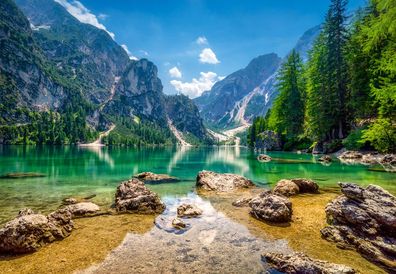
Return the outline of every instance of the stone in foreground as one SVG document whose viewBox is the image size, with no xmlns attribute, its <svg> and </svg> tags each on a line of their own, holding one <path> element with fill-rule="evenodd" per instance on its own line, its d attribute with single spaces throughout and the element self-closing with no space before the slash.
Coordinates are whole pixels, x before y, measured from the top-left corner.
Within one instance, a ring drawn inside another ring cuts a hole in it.
<svg viewBox="0 0 396 274">
<path fill-rule="evenodd" d="M 267 253 L 262 255 L 262 260 L 268 263 L 272 267 L 281 272 L 295 274 L 300 273 L 315 274 L 313 273 L 332 274 L 351 274 L 356 273 L 355 270 L 345 265 L 335 264 L 325 261 L 313 259 L 302 253 L 295 253 L 286 255 L 277 253 Z"/>
<path fill-rule="evenodd" d="M 177 182 L 181 181 L 178 178 L 170 176 L 166 174 L 157 174 L 150 172 L 145 172 L 135 175 L 134 177 L 146 183 L 159 183 L 157 184 L 164 183 L 168 183 Z"/>
<path fill-rule="evenodd" d="M 196 183 L 197 187 L 208 191 L 229 192 L 240 189 L 244 189 L 249 188 L 254 186 L 253 182 L 245 177 L 234 174 L 224 173 L 226 174 L 217 173 L 210 171 L 201 171 L 197 176 Z"/>
<path fill-rule="evenodd" d="M 292 216 L 292 204 L 288 198 L 276 195 L 267 191 L 260 194 L 259 196 L 252 199 L 249 204 L 251 208 L 250 214 L 256 218 L 260 220 L 276 223 L 285 223 L 290 221 Z"/>
<path fill-rule="evenodd" d="M 158 195 L 147 188 L 143 182 L 135 178 L 124 182 L 122 182 L 118 187 L 115 196 L 115 205 L 117 212 L 123 212 L 145 214 L 157 214 L 161 213 L 165 210 L 165 206 Z"/>
<path fill-rule="evenodd" d="M 237 200 L 232 203 L 233 206 L 238 207 L 244 207 L 249 206 L 250 201 L 254 198 L 246 197 L 244 198 L 242 198 Z"/>
<path fill-rule="evenodd" d="M 277 194 L 287 196 L 291 196 L 302 193 L 318 193 L 318 191 L 319 187 L 317 183 L 309 179 L 283 179 L 278 182 L 273 190 L 274 193 Z"/>
<path fill-rule="evenodd" d="M 5 225 L 0 231 L 0 253 L 5 254 L 19 254 L 30 253 L 36 251 L 41 247 L 57 240 L 61 240 L 70 235 L 73 228 L 73 225 L 71 213 L 67 210 L 61 209 L 52 213 L 47 216 L 40 214 L 35 214 L 31 209 L 27 209 L 21 211 L 15 219 L 5 224 Z"/>
<path fill-rule="evenodd" d="M 325 227 L 321 231 L 322 236 L 329 241 L 335 242 L 338 247 L 355 249 L 367 259 L 376 263 L 390 271 L 396 271 L 396 197 L 378 186 L 370 185 L 366 188 L 361 187 L 355 184 L 347 183 L 341 183 L 340 185 L 343 194 L 335 199 L 326 206 L 326 210 L 327 220 L 330 226 Z"/>
<path fill-rule="evenodd" d="M 91 202 L 79 202 L 81 203 L 77 203 L 66 206 L 64 209 L 68 211 L 72 214 L 72 217 L 84 217 L 93 216 L 100 211 L 100 207 L 97 205 Z"/>
<path fill-rule="evenodd" d="M 257 158 L 258 161 L 261 162 L 269 162 L 273 159 L 271 157 L 265 154 L 260 154 Z"/>
<path fill-rule="evenodd" d="M 321 156 L 318 160 L 320 162 L 328 163 L 332 162 L 332 157 L 329 155 L 325 155 Z"/>
<path fill-rule="evenodd" d="M 175 217 L 172 221 L 172 226 L 177 229 L 182 229 L 186 228 L 186 224 L 180 219 L 176 217 L 176 219 Z"/>
<path fill-rule="evenodd" d="M 195 217 L 201 215 L 202 215 L 203 211 L 195 205 L 193 204 L 181 204 L 177 209 L 177 213 L 178 217 Z"/>
</svg>

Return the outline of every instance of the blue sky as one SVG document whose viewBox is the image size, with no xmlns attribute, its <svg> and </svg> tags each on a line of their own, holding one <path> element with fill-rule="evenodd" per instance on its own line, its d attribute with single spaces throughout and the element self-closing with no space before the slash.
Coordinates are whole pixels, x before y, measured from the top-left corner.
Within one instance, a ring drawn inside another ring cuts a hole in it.
<svg viewBox="0 0 396 274">
<path fill-rule="evenodd" d="M 113 34 L 115 39 L 118 43 L 126 46 L 132 57 L 147 58 L 152 61 L 158 66 L 159 74 L 164 86 L 164 92 L 170 94 L 178 91 L 194 97 L 210 87 L 214 82 L 235 71 L 246 66 L 250 60 L 259 55 L 274 52 L 283 57 L 295 44 L 300 36 L 308 29 L 321 23 L 331 0 L 167 0 L 82 0 L 78 2 L 73 0 L 55 0 L 66 6 L 82 20 L 106 29 Z M 349 0 L 349 10 L 353 10 L 365 4 L 365 0 Z"/>
</svg>

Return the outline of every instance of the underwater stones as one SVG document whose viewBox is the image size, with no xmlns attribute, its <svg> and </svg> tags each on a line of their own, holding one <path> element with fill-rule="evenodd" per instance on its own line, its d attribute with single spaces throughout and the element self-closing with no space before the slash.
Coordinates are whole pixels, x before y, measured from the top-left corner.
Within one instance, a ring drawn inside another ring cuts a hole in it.
<svg viewBox="0 0 396 274">
<path fill-rule="evenodd" d="M 266 253 L 262 255 L 262 260 L 266 262 L 273 268 L 281 272 L 294 274 L 301 273 L 311 273 L 334 274 L 352 274 L 357 272 L 355 270 L 345 265 L 335 264 L 325 261 L 313 259 L 302 253 L 283 254 L 275 253 Z"/>
<path fill-rule="evenodd" d="M 210 171 L 202 171 L 197 175 L 196 182 L 196 186 L 204 190 L 210 191 L 225 192 L 229 192 L 240 189 L 244 189 L 249 188 L 254 186 L 254 183 L 250 180 L 242 176 L 234 174 L 225 173 L 223 174 Z"/>
<path fill-rule="evenodd" d="M 165 205 L 157 194 L 147 188 L 143 182 L 135 178 L 124 182 L 123 182 L 118 186 L 116 191 L 115 198 L 115 207 L 117 212 L 123 212 L 145 214 L 158 214 L 163 212 L 165 208 Z"/>
<path fill-rule="evenodd" d="M 133 177 L 138 179 L 146 183 L 166 183 L 179 182 L 180 180 L 178 178 L 170 176 L 166 174 L 157 174 L 150 172 L 145 172 L 134 175 Z"/>
<path fill-rule="evenodd" d="M 56 240 L 61 240 L 70 235 L 73 228 L 73 225 L 71 213 L 67 210 L 61 209 L 52 213 L 47 216 L 35 213 L 30 209 L 23 209 L 16 218 L 5 224 L 3 228 L 0 229 L 0 253 L 5 254 L 21 254 L 33 252 L 37 250 L 41 247 Z"/>
<path fill-rule="evenodd" d="M 15 173 L 8 173 L 0 176 L 0 179 L 17 179 L 30 178 L 34 178 L 45 177 L 46 175 L 46 174 L 34 172 L 17 172 Z"/>
<path fill-rule="evenodd" d="M 233 206 L 238 207 L 244 207 L 249 206 L 250 201 L 254 198 L 250 198 L 244 197 L 246 198 L 242 198 L 237 200 L 232 203 Z"/>
<path fill-rule="evenodd" d="M 261 162 L 269 162 L 273 159 L 271 157 L 265 154 L 260 154 L 257 158 L 258 161 Z"/>
<path fill-rule="evenodd" d="M 97 205 L 91 202 L 81 202 L 79 203 L 71 204 L 65 207 L 64 209 L 68 211 L 72 214 L 72 217 L 79 217 L 94 216 L 99 210 L 100 212 L 100 207 Z"/>
<path fill-rule="evenodd" d="M 326 214 L 329 225 L 321 230 L 322 236 L 329 241 L 334 242 L 341 248 L 350 248 L 355 249 L 367 259 L 380 265 L 389 270 L 396 271 L 396 197 L 378 186 L 370 185 L 365 188 L 349 183 L 340 183 L 341 189 L 343 194 L 335 199 L 326 206 Z"/>
<path fill-rule="evenodd" d="M 203 211 L 195 205 L 193 204 L 181 204 L 177 209 L 177 213 L 178 217 L 195 217 L 201 215 L 202 215 Z"/>
<path fill-rule="evenodd" d="M 254 198 L 250 201 L 249 205 L 251 209 L 250 214 L 256 218 L 260 220 L 277 223 L 281 223 L 290 222 L 292 215 L 292 204 L 288 198 L 276 195 L 268 191 L 265 191 L 258 196 Z"/>
<path fill-rule="evenodd" d="M 298 179 L 283 179 L 278 182 L 272 192 L 279 195 L 290 196 L 302 193 L 318 193 L 318 191 L 319 187 L 317 183 L 312 180 L 308 179 L 300 178 L 296 178 Z"/>
<path fill-rule="evenodd" d="M 320 162 L 328 163 L 332 162 L 332 157 L 329 155 L 325 155 L 321 156 L 318 160 Z"/>
</svg>

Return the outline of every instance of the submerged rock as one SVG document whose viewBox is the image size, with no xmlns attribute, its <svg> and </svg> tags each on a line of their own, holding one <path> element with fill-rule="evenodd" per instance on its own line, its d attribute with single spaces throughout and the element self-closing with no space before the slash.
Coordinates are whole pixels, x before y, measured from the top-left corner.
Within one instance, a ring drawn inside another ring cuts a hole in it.
<svg viewBox="0 0 396 274">
<path fill-rule="evenodd" d="M 256 218 L 260 220 L 277 223 L 281 223 L 290 222 L 292 215 L 292 204 L 288 198 L 276 195 L 268 191 L 265 191 L 258 196 L 252 199 L 249 204 L 251 208 L 250 214 Z"/>
<path fill-rule="evenodd" d="M 328 163 L 332 162 L 332 157 L 329 155 L 325 155 L 321 156 L 318 160 L 320 162 Z"/>
<path fill-rule="evenodd" d="M 178 217 L 195 217 L 201 215 L 202 215 L 203 211 L 195 205 L 191 204 L 183 204 L 179 206 L 178 205 L 177 212 Z"/>
<path fill-rule="evenodd" d="M 355 270 L 345 265 L 335 264 L 325 261 L 313 259 L 302 253 L 285 254 L 273 253 L 266 253 L 262 255 L 262 260 L 268 263 L 272 267 L 281 272 L 295 274 L 300 273 L 315 274 L 313 273 L 330 274 L 352 274 L 357 272 Z"/>
<path fill-rule="evenodd" d="M 164 183 L 179 182 L 180 180 L 178 178 L 170 176 L 166 174 L 157 174 L 150 172 L 145 172 L 132 176 L 146 183 Z"/>
<path fill-rule="evenodd" d="M 77 203 L 66 206 L 64 209 L 68 211 L 72 214 L 72 217 L 80 217 L 93 216 L 98 212 L 100 211 L 100 207 L 97 205 L 91 202 L 79 202 L 81 203 Z"/>
<path fill-rule="evenodd" d="M 239 175 L 226 173 L 222 174 L 209 171 L 201 171 L 197 176 L 196 183 L 197 187 L 208 191 L 229 192 L 240 189 L 244 189 L 249 188 L 254 186 L 254 183 L 250 180 L 244 177 Z"/>
<path fill-rule="evenodd" d="M 161 213 L 165 210 L 165 206 L 158 195 L 147 188 L 143 182 L 135 178 L 124 182 L 122 182 L 118 187 L 115 196 L 115 205 L 117 212 L 124 212 L 146 214 L 154 214 Z"/>
<path fill-rule="evenodd" d="M 355 184 L 347 183 L 341 183 L 340 185 L 343 194 L 328 204 L 325 209 L 329 226 L 322 229 L 321 233 L 324 238 L 335 243 L 342 248 L 348 248 L 355 249 L 366 258 L 386 268 L 387 270 L 396 271 L 396 197 L 378 186 L 370 185 L 365 189 Z"/>
<path fill-rule="evenodd" d="M 257 158 L 258 161 L 263 162 L 269 162 L 273 159 L 269 156 L 264 154 L 260 154 Z"/>
<path fill-rule="evenodd" d="M 68 210 L 61 209 L 52 213 L 47 216 L 35 213 L 30 209 L 23 209 L 15 219 L 5 224 L 3 228 L 0 231 L 0 253 L 5 254 L 20 254 L 33 252 L 37 250 L 41 247 L 57 240 L 61 240 L 70 235 L 73 228 L 72 215 Z"/>
<path fill-rule="evenodd" d="M 17 172 L 15 173 L 8 173 L 0 176 L 0 179 L 18 179 L 29 178 L 46 177 L 46 174 L 33 172 Z"/>
<path fill-rule="evenodd" d="M 249 206 L 250 201 L 254 198 L 245 198 L 247 197 L 243 198 L 237 200 L 232 203 L 233 206 L 238 207 L 244 207 Z"/>
<path fill-rule="evenodd" d="M 318 193 L 318 191 L 319 187 L 317 183 L 309 179 L 300 178 L 296 179 L 283 179 L 278 182 L 273 190 L 273 193 L 280 195 L 289 196 L 291 196 L 302 193 Z"/>
</svg>

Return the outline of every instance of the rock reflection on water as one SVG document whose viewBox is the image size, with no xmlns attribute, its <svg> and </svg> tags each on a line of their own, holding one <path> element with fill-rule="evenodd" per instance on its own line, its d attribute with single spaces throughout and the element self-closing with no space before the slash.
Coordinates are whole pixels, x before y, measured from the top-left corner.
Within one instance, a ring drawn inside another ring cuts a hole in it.
<svg viewBox="0 0 396 274">
<path fill-rule="evenodd" d="M 177 199 L 165 199 L 167 210 L 159 218 L 171 221 L 176 214 L 176 208 L 181 203 L 193 203 L 203 210 L 203 215 L 199 218 L 183 219 L 191 228 L 184 233 L 178 235 L 168 230 L 162 229 L 158 226 L 153 227 L 150 232 L 140 235 L 131 233 L 126 236 L 122 244 L 110 253 L 104 261 L 83 271 L 82 273 L 128 273 L 132 272 L 139 273 L 189 273 L 193 272 L 202 273 L 262 273 L 267 267 L 261 261 L 261 254 L 265 252 L 279 252 L 286 253 L 291 252 L 285 240 L 266 240 L 253 236 L 246 227 L 233 221 L 214 209 L 210 202 L 201 198 L 195 194 L 190 194 L 183 198 Z"/>
</svg>

